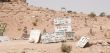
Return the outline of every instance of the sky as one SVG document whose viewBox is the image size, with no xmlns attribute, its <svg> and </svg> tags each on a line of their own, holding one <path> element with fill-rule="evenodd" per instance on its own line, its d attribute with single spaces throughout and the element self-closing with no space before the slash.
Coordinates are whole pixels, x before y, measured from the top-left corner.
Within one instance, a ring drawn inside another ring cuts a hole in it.
<svg viewBox="0 0 110 53">
<path fill-rule="evenodd" d="M 101 13 L 102 12 L 104 12 L 108 15 L 110 15 L 110 0 L 27 0 L 27 3 L 29 3 L 29 5 L 38 6 L 39 7 L 48 8 L 59 11 L 59 9 L 60 11 L 63 6 L 64 8 L 65 6 L 66 10 L 70 10 L 78 12 L 83 12 L 89 14 L 87 13 L 93 12 L 97 14 L 97 15 Z"/>
</svg>

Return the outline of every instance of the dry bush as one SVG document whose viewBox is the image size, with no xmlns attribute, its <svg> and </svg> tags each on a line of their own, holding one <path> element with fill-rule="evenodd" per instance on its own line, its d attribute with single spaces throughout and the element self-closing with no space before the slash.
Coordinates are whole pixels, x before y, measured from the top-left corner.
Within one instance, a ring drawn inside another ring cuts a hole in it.
<svg viewBox="0 0 110 53">
<path fill-rule="evenodd" d="M 27 53 L 24 51 L 20 52 L 23 53 Z"/>
<path fill-rule="evenodd" d="M 90 28 L 90 32 L 89 30 L 90 35 L 95 36 L 95 34 L 92 28 Z"/>
<path fill-rule="evenodd" d="M 70 10 L 68 11 L 66 12 L 68 13 L 72 13 L 72 11 Z"/>
<path fill-rule="evenodd" d="M 62 52 L 65 52 L 70 53 L 72 49 L 72 46 L 68 45 L 64 43 L 62 43 L 61 48 Z"/>
<path fill-rule="evenodd" d="M 32 22 L 33 26 L 37 26 L 37 23 L 36 22 Z"/>
<path fill-rule="evenodd" d="M 105 12 L 102 12 L 102 14 L 101 12 L 99 16 L 102 17 L 106 16 Z"/>
<path fill-rule="evenodd" d="M 96 14 L 92 12 L 87 16 L 94 18 L 95 16 L 96 18 Z"/>
<path fill-rule="evenodd" d="M 97 21 L 96 14 L 92 12 L 88 15 L 88 16 L 96 21 Z"/>
</svg>

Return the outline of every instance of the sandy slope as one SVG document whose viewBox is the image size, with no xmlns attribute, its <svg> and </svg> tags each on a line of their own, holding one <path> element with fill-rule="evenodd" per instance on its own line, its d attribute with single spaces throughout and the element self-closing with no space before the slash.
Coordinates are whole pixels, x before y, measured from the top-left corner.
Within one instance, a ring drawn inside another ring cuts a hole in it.
<svg viewBox="0 0 110 53">
<path fill-rule="evenodd" d="M 33 43 L 35 44 L 31 43 L 28 43 L 27 40 L 16 40 L 12 41 L 4 42 L 0 43 L 0 53 L 20 53 L 24 51 L 27 53 L 63 53 L 60 48 L 61 48 L 61 43 L 57 43 L 45 44 L 37 43 L 39 44 L 35 43 L 37 44 Z M 110 46 L 105 46 L 97 45 L 93 45 L 89 47 L 84 48 L 80 48 L 76 47 L 76 43 L 78 42 L 67 42 L 67 44 L 72 45 L 72 49 L 71 53 L 103 53 L 101 52 L 105 53 L 109 53 L 110 51 Z"/>
<path fill-rule="evenodd" d="M 5 35 L 11 38 L 11 39 L 14 38 L 19 39 L 22 35 L 24 26 L 25 28 L 25 25 L 28 29 L 28 33 L 31 28 L 41 29 L 40 30 L 46 29 L 47 32 L 53 32 L 54 30 L 53 22 L 52 24 L 54 18 L 59 17 L 71 16 L 72 18 L 72 23 L 73 31 L 75 32 L 75 36 L 79 37 L 80 38 L 82 36 L 86 36 L 90 38 L 91 39 L 90 42 L 95 43 L 93 42 L 97 43 L 96 42 L 101 40 L 102 41 L 109 41 L 110 39 L 106 39 L 105 36 L 104 36 L 108 29 L 110 29 L 110 19 L 109 19 L 106 17 L 96 17 L 97 20 L 96 20 L 93 18 L 88 17 L 86 14 L 77 13 L 77 14 L 72 13 L 60 12 L 48 9 L 48 8 L 35 7 L 25 4 L 26 3 L 19 4 L 15 2 L 16 3 L 8 3 L 3 4 L 3 5 L 0 9 L 0 21 L 3 22 L 7 23 L 6 31 L 4 32 L 4 36 Z M 38 52 L 43 53 L 61 53 L 60 49 L 61 43 L 45 44 L 33 44 L 26 42 L 28 41 L 22 40 L 13 40 L 15 41 L 3 42 L 5 43 L 0 43 L 0 53 L 5 53 L 9 52 L 14 53 L 15 50 L 15 53 L 18 53 L 22 51 L 23 50 L 28 50 L 25 52 L 30 53 L 34 53 Z M 81 48 L 76 48 L 75 45 L 76 42 L 70 42 L 71 45 L 72 43 L 73 48 L 71 53 L 99 53 L 103 52 L 106 53 L 110 53 L 108 50 L 110 50 L 110 46 L 100 46 L 94 45 L 83 49 Z M 94 35 L 91 35 L 90 33 L 90 29 L 91 27 Z M 85 26 L 85 18 L 87 18 L 87 26 Z M 37 24 L 37 26 L 33 26 L 33 22 L 36 22 Z M 100 26 L 102 26 L 102 30 L 100 30 Z M 37 22 L 35 21 L 38 20 Z M 107 50 L 107 52 L 105 51 Z"/>
</svg>

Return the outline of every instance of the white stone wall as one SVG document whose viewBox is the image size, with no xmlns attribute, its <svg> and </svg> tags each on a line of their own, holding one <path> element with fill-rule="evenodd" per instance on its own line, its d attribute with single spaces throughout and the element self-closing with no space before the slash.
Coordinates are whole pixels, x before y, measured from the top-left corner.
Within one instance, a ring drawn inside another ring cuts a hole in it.
<svg viewBox="0 0 110 53">
<path fill-rule="evenodd" d="M 71 17 L 66 17 L 62 18 L 55 18 L 54 20 L 54 24 L 55 32 L 71 32 L 72 30 L 72 23 L 71 25 L 72 20 L 71 22 Z"/>
<path fill-rule="evenodd" d="M 44 43 L 49 43 L 60 42 L 65 40 L 64 33 L 45 33 L 47 34 L 43 34 L 41 37 L 41 42 Z"/>
<path fill-rule="evenodd" d="M 82 48 L 88 43 L 89 39 L 89 38 L 83 36 L 82 38 L 81 36 L 81 38 L 78 42 L 77 46 Z"/>
</svg>

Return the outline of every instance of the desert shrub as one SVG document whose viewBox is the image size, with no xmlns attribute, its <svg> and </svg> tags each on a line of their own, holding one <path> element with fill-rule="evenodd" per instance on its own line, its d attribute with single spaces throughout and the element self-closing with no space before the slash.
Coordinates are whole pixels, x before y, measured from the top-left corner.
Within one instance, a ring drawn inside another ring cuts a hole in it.
<svg viewBox="0 0 110 53">
<path fill-rule="evenodd" d="M 66 12 L 71 13 L 73 12 L 70 10 Z"/>
<path fill-rule="evenodd" d="M 33 26 L 37 26 L 37 23 L 36 22 L 32 22 Z"/>
<path fill-rule="evenodd" d="M 32 21 L 33 26 L 37 26 L 37 24 L 39 21 L 40 20 L 36 18 L 33 22 Z"/>
<path fill-rule="evenodd" d="M 27 53 L 24 51 L 20 52 L 23 53 Z"/>
<path fill-rule="evenodd" d="M 85 18 L 85 26 L 87 26 L 87 18 Z"/>
<path fill-rule="evenodd" d="M 102 14 L 101 12 L 99 16 L 102 17 L 106 16 L 105 12 L 102 12 Z"/>
<path fill-rule="evenodd" d="M 95 35 L 92 28 L 90 28 L 90 32 L 89 30 L 90 35 L 95 36 Z"/>
<path fill-rule="evenodd" d="M 107 18 L 110 18 L 110 15 L 107 15 Z"/>
<path fill-rule="evenodd" d="M 102 30 L 102 26 L 100 26 L 100 30 Z"/>
<path fill-rule="evenodd" d="M 65 52 L 70 53 L 72 49 L 72 46 L 68 45 L 64 43 L 62 43 L 61 48 L 62 52 Z"/>
<path fill-rule="evenodd" d="M 87 16 L 92 17 L 96 17 L 96 14 L 92 12 Z"/>
</svg>

